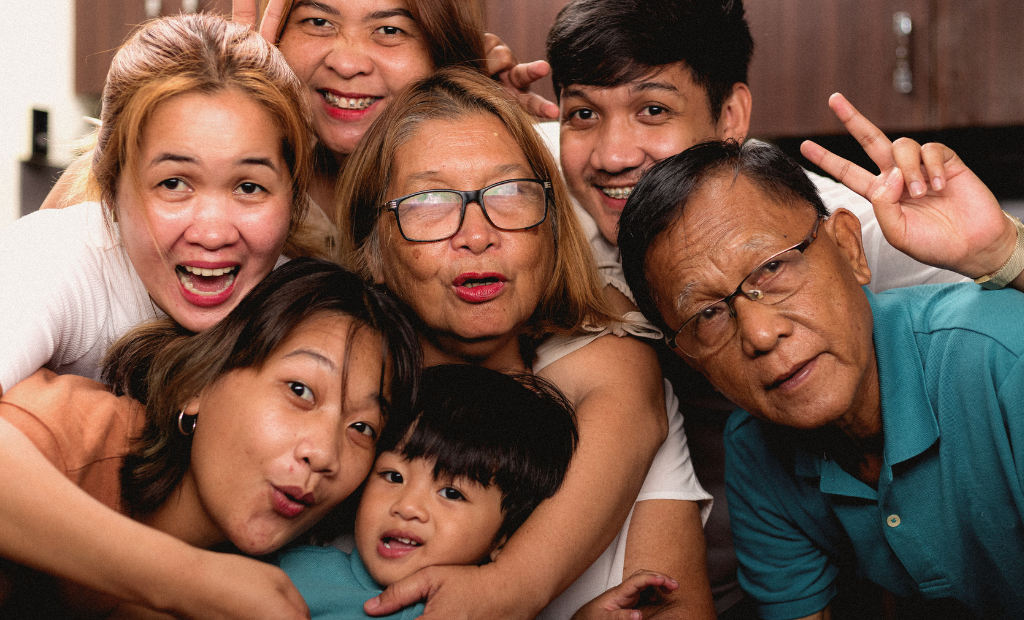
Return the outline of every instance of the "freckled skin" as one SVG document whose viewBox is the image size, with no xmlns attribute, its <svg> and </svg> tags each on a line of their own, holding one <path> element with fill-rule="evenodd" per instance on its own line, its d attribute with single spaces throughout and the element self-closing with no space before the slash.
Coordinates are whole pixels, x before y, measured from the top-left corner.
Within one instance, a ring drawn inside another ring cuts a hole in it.
<svg viewBox="0 0 1024 620">
<path fill-rule="evenodd" d="M 382 214 L 381 226 L 383 273 L 377 277 L 408 304 L 431 332 L 427 337 L 432 347 L 453 356 L 451 362 L 469 357 L 503 359 L 506 368 L 520 366 L 517 336 L 538 305 L 554 271 L 554 240 L 550 218 L 532 229 L 505 232 L 491 226 L 477 203 L 468 204 L 461 229 L 450 239 L 426 243 L 406 241 L 399 232 L 393 213 Z M 387 193 L 389 199 L 428 189 L 476 190 L 506 179 L 535 177 L 525 156 L 497 116 L 475 114 L 452 121 L 429 120 L 420 124 L 416 134 L 396 151 L 393 181 Z M 470 303 L 457 296 L 453 282 L 461 273 L 499 274 L 506 280 L 499 296 L 483 303 Z"/>
</svg>

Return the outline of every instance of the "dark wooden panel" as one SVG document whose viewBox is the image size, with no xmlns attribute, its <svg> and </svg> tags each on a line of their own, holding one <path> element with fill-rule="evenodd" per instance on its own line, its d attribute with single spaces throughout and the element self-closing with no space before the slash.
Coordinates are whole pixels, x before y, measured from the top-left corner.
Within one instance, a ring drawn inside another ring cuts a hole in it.
<svg viewBox="0 0 1024 620">
<path fill-rule="evenodd" d="M 937 122 L 942 127 L 987 126 L 1014 124 L 1024 124 L 1024 48 L 1020 44 L 1024 26 L 1024 12 L 1019 0 L 937 0 L 935 7 L 936 72 L 939 77 L 936 90 Z"/>
<path fill-rule="evenodd" d="M 756 46 L 749 80 L 754 100 L 751 136 L 788 136 L 839 133 L 845 131 L 827 106 L 827 98 L 834 92 L 842 92 L 869 117 L 885 129 L 923 129 L 929 127 L 930 74 L 927 0 L 749 0 L 745 4 Z M 910 43 L 914 88 L 910 94 L 897 94 L 893 86 L 893 71 L 896 66 L 896 36 L 893 30 L 893 14 L 897 11 L 909 11 L 914 21 Z"/>
<path fill-rule="evenodd" d="M 484 0 L 485 24 L 488 31 L 498 35 L 515 53 L 519 61 L 528 61 L 546 59 L 546 37 L 559 10 L 567 4 L 568 0 Z M 532 90 L 551 100 L 555 99 L 550 79 L 547 78 L 534 85 Z"/>
<path fill-rule="evenodd" d="M 99 95 L 102 91 L 111 60 L 118 47 L 133 30 L 146 19 L 143 0 L 128 2 L 122 0 L 76 0 L 75 46 L 76 66 L 75 81 L 77 94 L 86 95 Z"/>
</svg>

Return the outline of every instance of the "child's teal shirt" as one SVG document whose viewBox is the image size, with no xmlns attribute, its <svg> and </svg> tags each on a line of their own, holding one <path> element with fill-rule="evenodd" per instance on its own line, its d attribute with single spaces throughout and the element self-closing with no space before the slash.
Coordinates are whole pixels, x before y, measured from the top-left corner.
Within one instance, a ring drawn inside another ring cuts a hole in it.
<svg viewBox="0 0 1024 620">
<path fill-rule="evenodd" d="M 350 555 L 332 547 L 302 546 L 284 552 L 279 557 L 278 564 L 288 575 L 296 586 L 308 605 L 312 620 L 364 620 L 370 617 L 363 610 L 363 603 L 382 592 L 382 588 L 372 579 L 355 549 Z M 417 618 L 423 614 L 424 605 L 421 603 L 384 617 L 404 620 Z"/>
</svg>

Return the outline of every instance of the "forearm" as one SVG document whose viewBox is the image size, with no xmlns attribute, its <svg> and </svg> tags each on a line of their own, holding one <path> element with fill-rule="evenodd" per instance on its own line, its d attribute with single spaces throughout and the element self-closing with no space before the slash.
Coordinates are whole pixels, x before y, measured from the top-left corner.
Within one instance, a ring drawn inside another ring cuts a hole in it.
<svg viewBox="0 0 1024 620">
<path fill-rule="evenodd" d="M 675 500 L 647 500 L 636 503 L 627 534 L 623 578 L 633 574 L 638 570 L 650 570 L 660 572 L 673 578 L 679 583 L 679 589 L 661 596 L 657 606 L 644 608 L 646 618 L 714 620 L 716 614 L 708 576 L 706 550 L 699 504 L 693 501 Z"/>
<path fill-rule="evenodd" d="M 173 600 L 172 581 L 184 571 L 194 570 L 195 549 L 180 541 L 136 522 L 111 510 L 84 492 L 59 472 L 21 432 L 0 418 L 0 471 L 4 471 L 4 481 L 0 488 L 0 555 L 35 569 L 76 582 L 107 594 L 153 607 L 166 608 Z"/>
<path fill-rule="evenodd" d="M 532 611 L 539 611 L 579 577 L 601 554 L 620 530 L 638 494 L 654 456 L 664 439 L 667 425 L 660 373 L 652 349 L 633 339 L 607 336 L 581 349 L 579 359 L 570 355 L 539 373 L 553 381 L 576 403 L 580 444 L 562 487 L 554 497 L 544 502 L 510 540 L 493 567 L 511 578 L 523 581 L 520 592 L 531 593 Z"/>
</svg>

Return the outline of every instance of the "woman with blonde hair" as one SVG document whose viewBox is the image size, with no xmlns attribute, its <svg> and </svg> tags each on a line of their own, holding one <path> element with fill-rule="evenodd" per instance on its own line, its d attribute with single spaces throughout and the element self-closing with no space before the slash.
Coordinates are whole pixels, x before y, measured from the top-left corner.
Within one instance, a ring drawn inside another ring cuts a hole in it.
<svg viewBox="0 0 1024 620">
<path fill-rule="evenodd" d="M 714 616 L 706 573 L 685 564 L 692 557 L 704 558 L 701 518 L 711 506 L 693 473 L 677 406 L 668 410 L 655 351 L 629 334 L 645 328 L 639 314 L 618 318 L 634 309 L 623 295 L 605 290 L 555 164 L 526 114 L 491 81 L 475 72 L 450 67 L 410 86 L 375 123 L 349 161 L 341 184 L 343 258 L 366 277 L 384 285 L 414 313 L 426 364 L 472 363 L 498 370 L 531 371 L 553 382 L 576 407 L 580 433 L 579 448 L 560 492 L 540 506 L 492 563 L 477 567 L 430 567 L 396 584 L 366 605 L 375 616 L 427 597 L 426 618 L 516 618 L 567 618 L 586 602 L 641 568 L 679 575 L 704 574 L 686 585 L 684 606 L 696 617 Z"/>
<path fill-rule="evenodd" d="M 98 378 L 100 362 L 108 346 L 135 324 L 165 315 L 191 331 L 204 331 L 226 315 L 280 261 L 287 234 L 299 224 L 306 210 L 313 143 L 298 81 L 278 51 L 246 28 L 210 15 L 187 15 L 150 22 L 125 43 L 114 58 L 103 95 L 101 122 L 88 179 L 97 201 L 28 215 L 0 233 L 0 272 L 5 282 L 5 294 L 0 297 L 0 394 L 44 365 L 58 372 Z"/>
</svg>

